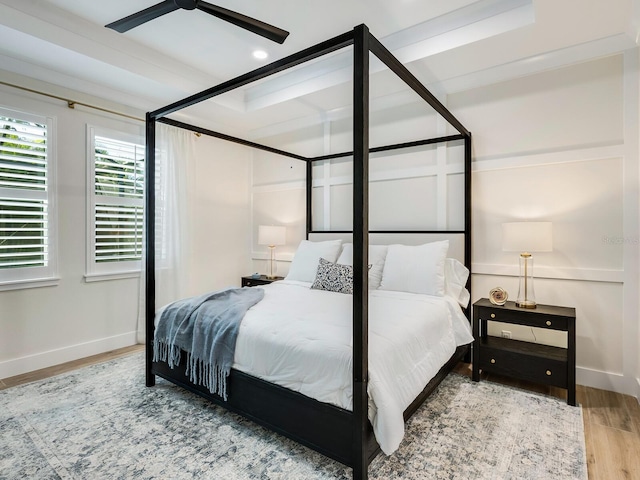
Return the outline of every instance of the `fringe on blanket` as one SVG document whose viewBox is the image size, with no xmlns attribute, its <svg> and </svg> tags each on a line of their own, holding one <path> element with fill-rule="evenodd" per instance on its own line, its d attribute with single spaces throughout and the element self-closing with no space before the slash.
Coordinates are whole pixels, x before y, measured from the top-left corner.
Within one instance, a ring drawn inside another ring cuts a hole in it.
<svg viewBox="0 0 640 480">
<path fill-rule="evenodd" d="M 227 402 L 227 384 L 226 380 L 229 374 L 229 370 L 219 365 L 214 365 L 194 357 L 191 353 L 187 352 L 187 365 L 185 374 L 188 375 L 191 382 L 205 387 L 212 393 L 220 396 Z M 166 362 L 171 369 L 180 364 L 181 356 L 181 349 L 176 346 L 154 340 L 154 351 L 153 362 L 161 361 Z"/>
<path fill-rule="evenodd" d="M 229 372 L 225 370 L 223 366 L 211 364 L 200 359 L 195 358 L 190 354 L 188 354 L 187 370 L 186 374 L 190 376 L 190 381 L 204 386 L 211 392 L 220 396 L 227 402 L 227 379 Z"/>
<path fill-rule="evenodd" d="M 158 339 L 154 339 L 154 349 L 153 362 L 159 362 L 157 361 L 167 362 L 170 368 L 173 368 L 179 364 L 181 360 L 181 349 L 177 346 L 162 342 L 158 341 Z"/>
</svg>

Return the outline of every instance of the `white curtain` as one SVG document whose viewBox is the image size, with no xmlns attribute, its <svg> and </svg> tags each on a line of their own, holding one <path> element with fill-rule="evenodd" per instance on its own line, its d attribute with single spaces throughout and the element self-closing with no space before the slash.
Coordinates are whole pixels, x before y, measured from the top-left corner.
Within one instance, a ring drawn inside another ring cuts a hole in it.
<svg viewBox="0 0 640 480">
<path fill-rule="evenodd" d="M 156 180 L 155 185 L 156 213 L 155 218 L 156 238 L 156 270 L 155 274 L 156 290 L 156 308 L 186 296 L 189 276 L 188 244 L 190 231 L 190 224 L 188 202 L 188 194 L 193 188 L 193 177 L 195 173 L 195 143 L 196 137 L 193 132 L 157 123 L 156 128 Z M 140 280 L 139 311 L 138 316 L 137 339 L 140 344 L 145 342 L 145 270 L 143 253 L 142 270 Z"/>
</svg>

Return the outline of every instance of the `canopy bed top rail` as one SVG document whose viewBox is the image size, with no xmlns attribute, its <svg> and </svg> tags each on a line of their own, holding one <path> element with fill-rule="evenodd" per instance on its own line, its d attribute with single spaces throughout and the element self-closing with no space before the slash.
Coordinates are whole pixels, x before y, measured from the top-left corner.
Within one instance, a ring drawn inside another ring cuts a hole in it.
<svg viewBox="0 0 640 480">
<path fill-rule="evenodd" d="M 350 31 L 337 36 L 279 60 L 205 90 L 173 103 L 167 106 L 151 112 L 151 117 L 157 119 L 227 92 L 306 62 L 353 44 L 354 40 L 354 32 Z"/>
<path fill-rule="evenodd" d="M 308 161 L 308 158 L 300 155 L 271 147 L 254 142 L 211 130 L 189 124 L 168 118 L 161 118 L 156 121 L 169 125 L 188 130 L 224 140 L 257 149 L 303 161 Z"/>
<path fill-rule="evenodd" d="M 464 140 L 466 137 L 461 134 L 453 135 L 428 139 L 408 142 L 401 143 L 378 147 L 369 148 L 369 153 L 375 153 L 419 146 L 460 140 Z M 318 161 L 335 159 L 345 157 L 349 157 L 353 155 L 353 151 L 350 152 L 346 152 L 324 155 L 311 158 L 309 159 L 313 162 Z"/>
<path fill-rule="evenodd" d="M 385 47 L 372 35 L 368 34 L 369 39 L 370 51 L 379 59 L 402 80 L 430 105 L 451 125 L 461 134 L 468 137 L 470 133 L 458 120 L 429 90 Z"/>
</svg>

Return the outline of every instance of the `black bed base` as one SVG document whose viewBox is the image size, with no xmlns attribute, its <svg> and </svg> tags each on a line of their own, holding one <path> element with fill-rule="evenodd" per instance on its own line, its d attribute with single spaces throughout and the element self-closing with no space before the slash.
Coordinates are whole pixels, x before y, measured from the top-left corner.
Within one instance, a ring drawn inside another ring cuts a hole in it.
<svg viewBox="0 0 640 480">
<path fill-rule="evenodd" d="M 152 373 L 201 396 L 233 412 L 241 415 L 273 431 L 283 435 L 347 466 L 353 466 L 353 416 L 350 411 L 316 400 L 301 394 L 233 369 L 228 379 L 228 400 L 224 401 L 220 396 L 211 393 L 204 387 L 193 384 L 185 374 L 185 354 L 179 367 L 172 369 L 164 362 L 153 362 Z M 404 413 L 405 422 L 411 416 L 464 356 L 469 346 L 461 346 L 456 351 Z M 374 437 L 372 426 L 368 423 L 366 448 L 368 465 L 380 451 L 380 448 Z"/>
</svg>

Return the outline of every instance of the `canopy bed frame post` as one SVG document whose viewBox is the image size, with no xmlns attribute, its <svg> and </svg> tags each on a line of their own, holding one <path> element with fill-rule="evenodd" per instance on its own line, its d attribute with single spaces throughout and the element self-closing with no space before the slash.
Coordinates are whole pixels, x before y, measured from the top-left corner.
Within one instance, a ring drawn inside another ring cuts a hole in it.
<svg viewBox="0 0 640 480">
<path fill-rule="evenodd" d="M 146 386 L 151 387 L 155 385 L 155 376 L 152 372 L 153 358 L 153 349 L 148 346 L 153 344 L 155 308 L 155 150 L 156 138 L 155 131 L 156 125 L 155 118 L 148 112 L 146 118 L 145 177 L 145 213 L 144 217 L 145 237 L 145 247 L 146 251 L 145 262 L 145 339 L 147 347 L 145 351 L 145 366 Z"/>
<path fill-rule="evenodd" d="M 471 273 L 471 258 L 472 238 L 471 234 L 472 228 L 472 209 L 471 205 L 472 195 L 472 137 L 470 132 L 465 136 L 464 143 L 465 152 L 464 155 L 464 169 L 465 175 L 464 179 L 465 199 L 464 211 L 465 223 L 464 227 L 466 232 L 465 239 L 465 265 Z M 466 287 L 471 294 L 471 275 L 469 275 Z M 470 320 L 470 308 L 466 308 L 465 313 Z"/>
<path fill-rule="evenodd" d="M 368 475 L 367 433 L 368 425 L 368 397 L 367 393 L 368 377 L 368 231 L 369 149 L 369 30 L 364 24 L 354 28 L 353 63 L 353 73 L 354 77 L 353 92 L 354 97 L 353 132 L 353 261 L 354 274 L 353 297 L 353 396 L 353 425 L 354 431 L 353 480 L 366 480 Z"/>
<path fill-rule="evenodd" d="M 308 239 L 310 233 L 313 229 L 312 209 L 313 169 L 313 163 L 311 159 L 307 159 L 306 162 L 306 239 Z"/>
<path fill-rule="evenodd" d="M 472 244 L 472 209 L 471 205 L 472 195 L 472 136 L 469 131 L 464 140 L 464 189 L 465 193 L 464 202 L 464 227 L 465 231 L 464 244 L 464 264 L 470 273 L 467 279 L 466 287 L 472 299 L 471 263 L 472 264 L 471 254 Z M 464 363 L 472 363 L 472 346 L 466 352 L 463 359 Z M 471 324 L 471 305 L 463 309 L 466 316 Z"/>
</svg>

